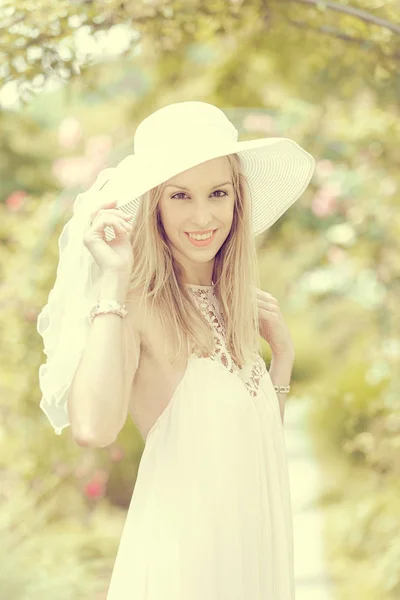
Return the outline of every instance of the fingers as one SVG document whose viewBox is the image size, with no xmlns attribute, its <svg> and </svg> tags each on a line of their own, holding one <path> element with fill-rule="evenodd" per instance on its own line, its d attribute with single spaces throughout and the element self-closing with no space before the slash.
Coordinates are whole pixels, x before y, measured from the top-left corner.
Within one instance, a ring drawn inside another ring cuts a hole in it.
<svg viewBox="0 0 400 600">
<path fill-rule="evenodd" d="M 104 209 L 109 209 L 114 206 L 116 205 L 116 200 L 110 200 L 99 205 L 99 207 L 95 210 L 90 213 L 90 223 L 92 223 L 95 217 L 99 212 L 100 211 Z"/>
<path fill-rule="evenodd" d="M 124 213 L 119 209 L 108 208 L 104 205 L 100 207 L 95 211 L 91 213 L 90 225 L 92 225 L 95 219 L 100 215 L 104 215 L 104 214 L 117 216 L 118 217 L 125 222 L 131 221 L 132 215 Z"/>
<path fill-rule="evenodd" d="M 95 232 L 103 232 L 106 226 L 113 228 L 116 236 L 118 233 L 126 233 L 130 234 L 133 230 L 133 225 L 128 220 L 131 215 L 124 215 L 119 211 L 109 209 L 105 210 L 99 210 L 93 220 L 88 231 L 88 235 Z"/>
<path fill-rule="evenodd" d="M 90 222 L 92 222 L 97 213 L 103 208 L 114 206 L 116 203 L 115 199 L 101 204 L 96 210 L 91 212 L 90 215 Z"/>
</svg>

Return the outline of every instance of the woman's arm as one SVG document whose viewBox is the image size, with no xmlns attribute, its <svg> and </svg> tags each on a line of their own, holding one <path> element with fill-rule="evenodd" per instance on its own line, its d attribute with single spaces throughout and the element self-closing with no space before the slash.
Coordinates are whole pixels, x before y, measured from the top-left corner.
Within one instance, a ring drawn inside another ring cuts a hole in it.
<svg viewBox="0 0 400 600">
<path fill-rule="evenodd" d="M 139 334 L 132 328 L 130 320 L 136 318 L 131 304 L 127 303 L 128 315 L 124 318 L 112 313 L 101 314 L 96 316 L 91 326 L 86 346 L 80 363 L 74 378 L 68 400 L 68 410 L 73 437 L 78 444 L 84 446 L 105 447 L 114 441 L 125 422 L 128 411 L 131 387 L 139 360 L 140 344 Z M 99 298 L 112 299 L 124 303 L 127 296 L 129 281 L 127 276 L 113 273 L 103 275 Z M 127 330 L 133 333 L 135 359 L 126 370 L 126 340 Z"/>
<path fill-rule="evenodd" d="M 269 372 L 273 385 L 285 386 L 290 384 L 291 377 L 294 361 L 294 357 L 292 354 L 282 355 L 274 355 L 273 353 L 272 357 Z M 282 424 L 284 423 L 284 413 L 287 394 L 283 393 L 277 393 L 280 409 Z"/>
</svg>

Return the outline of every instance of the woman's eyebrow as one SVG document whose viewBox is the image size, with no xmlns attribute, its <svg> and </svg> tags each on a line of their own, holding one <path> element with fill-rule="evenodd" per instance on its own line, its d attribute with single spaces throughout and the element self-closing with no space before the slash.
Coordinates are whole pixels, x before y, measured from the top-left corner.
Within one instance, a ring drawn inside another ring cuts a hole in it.
<svg viewBox="0 0 400 600">
<path fill-rule="evenodd" d="M 190 191 L 189 189 L 184 187 L 177 184 L 169 184 L 165 186 L 166 188 L 169 187 L 174 187 L 178 188 L 183 189 L 186 191 Z M 216 185 L 210 189 L 214 189 L 225 185 L 233 185 L 232 182 L 226 182 L 224 183 L 223 183 Z"/>
</svg>

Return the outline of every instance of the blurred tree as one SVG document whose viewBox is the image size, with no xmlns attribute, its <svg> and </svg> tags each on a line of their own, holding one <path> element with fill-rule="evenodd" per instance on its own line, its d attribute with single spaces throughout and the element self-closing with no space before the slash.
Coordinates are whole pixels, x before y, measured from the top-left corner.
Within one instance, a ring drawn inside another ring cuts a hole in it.
<svg viewBox="0 0 400 600">
<path fill-rule="evenodd" d="M 66 81 L 79 75 L 93 63 L 111 58 L 116 55 L 124 56 L 139 52 L 145 44 L 156 58 L 164 61 L 171 54 L 178 60 L 178 49 L 197 42 L 217 41 L 234 45 L 236 40 L 240 54 L 250 61 L 256 51 L 259 55 L 264 52 L 280 67 L 284 66 L 283 76 L 287 78 L 292 70 L 303 76 L 312 67 L 321 80 L 327 68 L 339 75 L 341 68 L 352 69 L 377 89 L 385 86 L 388 96 L 399 90 L 398 72 L 400 63 L 398 9 L 396 0 L 359 2 L 352 8 L 345 3 L 316 0 L 234 0 L 227 1 L 181 0 L 110 0 L 106 3 L 96 0 L 83 0 L 72 3 L 66 0 L 55 3 L 50 0 L 37 0 L 34 10 L 30 0 L 7 0 L 2 4 L 0 18 L 0 43 L 2 47 L 2 66 L 0 70 L 0 84 L 17 83 L 19 96 L 26 101 L 33 91 L 42 89 L 48 80 L 56 78 Z M 294 47 L 301 44 L 302 56 L 295 61 L 287 59 Z M 171 68 L 172 77 L 179 80 L 179 68 Z M 309 72 L 305 78 L 309 87 L 315 83 Z M 243 53 L 241 47 L 244 40 L 249 52 Z"/>
</svg>

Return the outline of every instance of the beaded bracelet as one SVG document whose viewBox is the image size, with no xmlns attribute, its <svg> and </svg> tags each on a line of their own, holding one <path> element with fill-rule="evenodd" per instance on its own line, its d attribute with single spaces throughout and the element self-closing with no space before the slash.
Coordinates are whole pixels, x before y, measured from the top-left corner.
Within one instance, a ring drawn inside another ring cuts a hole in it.
<svg viewBox="0 0 400 600">
<path fill-rule="evenodd" d="M 128 312 L 125 305 L 123 305 L 119 302 L 114 300 L 99 299 L 95 305 L 92 308 L 90 312 L 90 319 L 92 323 L 95 317 L 100 314 L 112 313 L 117 314 L 123 318 L 128 314 Z"/>
<path fill-rule="evenodd" d="M 290 390 L 290 385 L 284 386 L 280 386 L 274 385 L 274 388 L 277 393 L 288 393 Z"/>
</svg>

